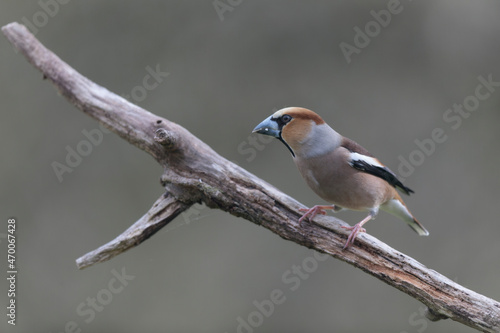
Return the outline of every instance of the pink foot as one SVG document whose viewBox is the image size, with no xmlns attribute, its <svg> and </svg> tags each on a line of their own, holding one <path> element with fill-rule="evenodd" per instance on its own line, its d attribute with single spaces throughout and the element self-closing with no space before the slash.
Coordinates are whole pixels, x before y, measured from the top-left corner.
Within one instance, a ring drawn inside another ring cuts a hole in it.
<svg viewBox="0 0 500 333">
<path fill-rule="evenodd" d="M 343 248 L 344 250 L 348 248 L 349 246 L 353 244 L 356 237 L 360 232 L 366 232 L 366 229 L 360 226 L 360 222 L 352 227 L 341 226 L 343 229 L 352 230 L 348 237 L 348 238 Z"/>
<path fill-rule="evenodd" d="M 355 238 L 357 237 L 358 233 L 362 232 L 366 232 L 366 228 L 365 230 L 362 226 L 376 215 L 374 213 L 370 213 L 367 217 L 352 227 L 341 226 L 343 228 L 351 231 L 343 248 L 344 250 L 354 243 Z"/>
<path fill-rule="evenodd" d="M 309 209 L 305 208 L 301 208 L 298 210 L 306 213 L 299 219 L 299 226 L 302 227 L 302 221 L 309 215 L 310 215 L 308 219 L 310 221 L 318 214 L 325 215 L 327 209 L 335 209 L 335 205 L 315 205 L 315 206 Z"/>
</svg>

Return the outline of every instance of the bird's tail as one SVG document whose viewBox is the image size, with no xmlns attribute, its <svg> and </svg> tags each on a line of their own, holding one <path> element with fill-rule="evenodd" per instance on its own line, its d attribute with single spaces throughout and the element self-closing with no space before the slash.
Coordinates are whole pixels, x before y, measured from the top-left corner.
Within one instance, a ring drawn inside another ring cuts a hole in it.
<svg viewBox="0 0 500 333">
<path fill-rule="evenodd" d="M 380 208 L 400 218 L 406 222 L 411 228 L 421 236 L 426 236 L 430 234 L 421 223 L 416 220 L 407 208 L 398 193 L 396 193 L 396 197 L 388 201 L 384 204 L 380 206 Z"/>
<path fill-rule="evenodd" d="M 429 234 L 429 233 L 423 225 L 414 218 L 413 217 L 413 221 L 409 222 L 408 223 L 409 226 L 416 232 L 421 236 L 428 236 Z"/>
</svg>

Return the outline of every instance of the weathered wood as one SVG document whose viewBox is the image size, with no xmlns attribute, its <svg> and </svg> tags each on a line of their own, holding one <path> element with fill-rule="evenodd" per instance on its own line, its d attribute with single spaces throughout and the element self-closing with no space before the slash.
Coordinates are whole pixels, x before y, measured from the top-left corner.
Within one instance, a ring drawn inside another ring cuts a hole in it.
<svg viewBox="0 0 500 333">
<path fill-rule="evenodd" d="M 432 320 L 449 318 L 484 332 L 500 332 L 500 303 L 468 289 L 388 246 L 370 235 L 360 233 L 354 245 L 345 251 L 341 250 L 348 233 L 340 227 L 346 223 L 333 217 L 318 216 L 313 223 L 306 223 L 302 229 L 298 226 L 299 209 L 304 206 L 259 178 L 220 156 L 207 145 L 182 127 L 132 104 L 84 77 L 43 46 L 23 25 L 12 23 L 1 29 L 11 42 L 74 105 L 132 144 L 149 153 L 165 168 L 161 180 L 166 192 L 141 219 L 114 240 L 76 260 L 78 267 L 83 268 L 109 259 L 144 241 L 195 202 L 204 202 L 208 207 L 220 209 L 264 227 L 283 238 L 327 254 L 353 265 L 422 302 L 428 307 L 427 317 Z"/>
<path fill-rule="evenodd" d="M 157 200 L 149 211 L 140 219 L 131 226 L 125 231 L 113 240 L 95 250 L 88 253 L 77 259 L 76 263 L 79 269 L 82 269 L 100 262 L 106 261 L 126 251 L 131 248 L 136 246 L 146 240 L 167 224 L 188 207 L 190 206 L 180 201 L 166 193 Z"/>
</svg>

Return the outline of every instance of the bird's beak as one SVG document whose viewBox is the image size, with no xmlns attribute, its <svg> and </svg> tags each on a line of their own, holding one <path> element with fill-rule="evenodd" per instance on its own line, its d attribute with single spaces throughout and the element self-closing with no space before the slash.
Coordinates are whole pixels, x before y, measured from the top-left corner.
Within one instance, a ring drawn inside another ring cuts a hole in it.
<svg viewBox="0 0 500 333">
<path fill-rule="evenodd" d="M 254 128 L 253 133 L 257 133 L 265 135 L 274 136 L 272 137 L 280 138 L 280 130 L 276 121 L 272 120 L 272 116 L 271 116 L 267 118 Z"/>
</svg>

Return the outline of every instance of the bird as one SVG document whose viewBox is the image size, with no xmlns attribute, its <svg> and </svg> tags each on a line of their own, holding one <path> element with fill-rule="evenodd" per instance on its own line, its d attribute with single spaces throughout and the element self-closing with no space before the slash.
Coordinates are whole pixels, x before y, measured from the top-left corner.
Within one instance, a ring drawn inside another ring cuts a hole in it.
<svg viewBox="0 0 500 333">
<path fill-rule="evenodd" d="M 277 111 L 257 125 L 252 132 L 275 137 L 288 148 L 299 171 L 309 187 L 321 198 L 330 205 L 316 205 L 311 208 L 301 208 L 300 212 L 305 212 L 298 221 L 301 228 L 304 220 L 312 221 L 317 214 L 325 215 L 327 210 L 339 211 L 343 209 L 358 211 L 367 211 L 368 215 L 362 220 L 353 226 L 341 226 L 351 231 L 343 248 L 344 250 L 351 246 L 359 233 L 367 231 L 363 227 L 366 223 L 376 217 L 380 209 L 389 213 L 399 218 L 408 224 L 418 235 L 425 236 L 430 234 L 425 228 L 411 213 L 402 199 L 398 191 L 408 195 L 415 192 L 404 185 L 392 171 L 360 145 L 354 141 L 341 135 L 332 128 L 316 113 L 308 109 L 300 107 L 287 107 Z"/>
</svg>

